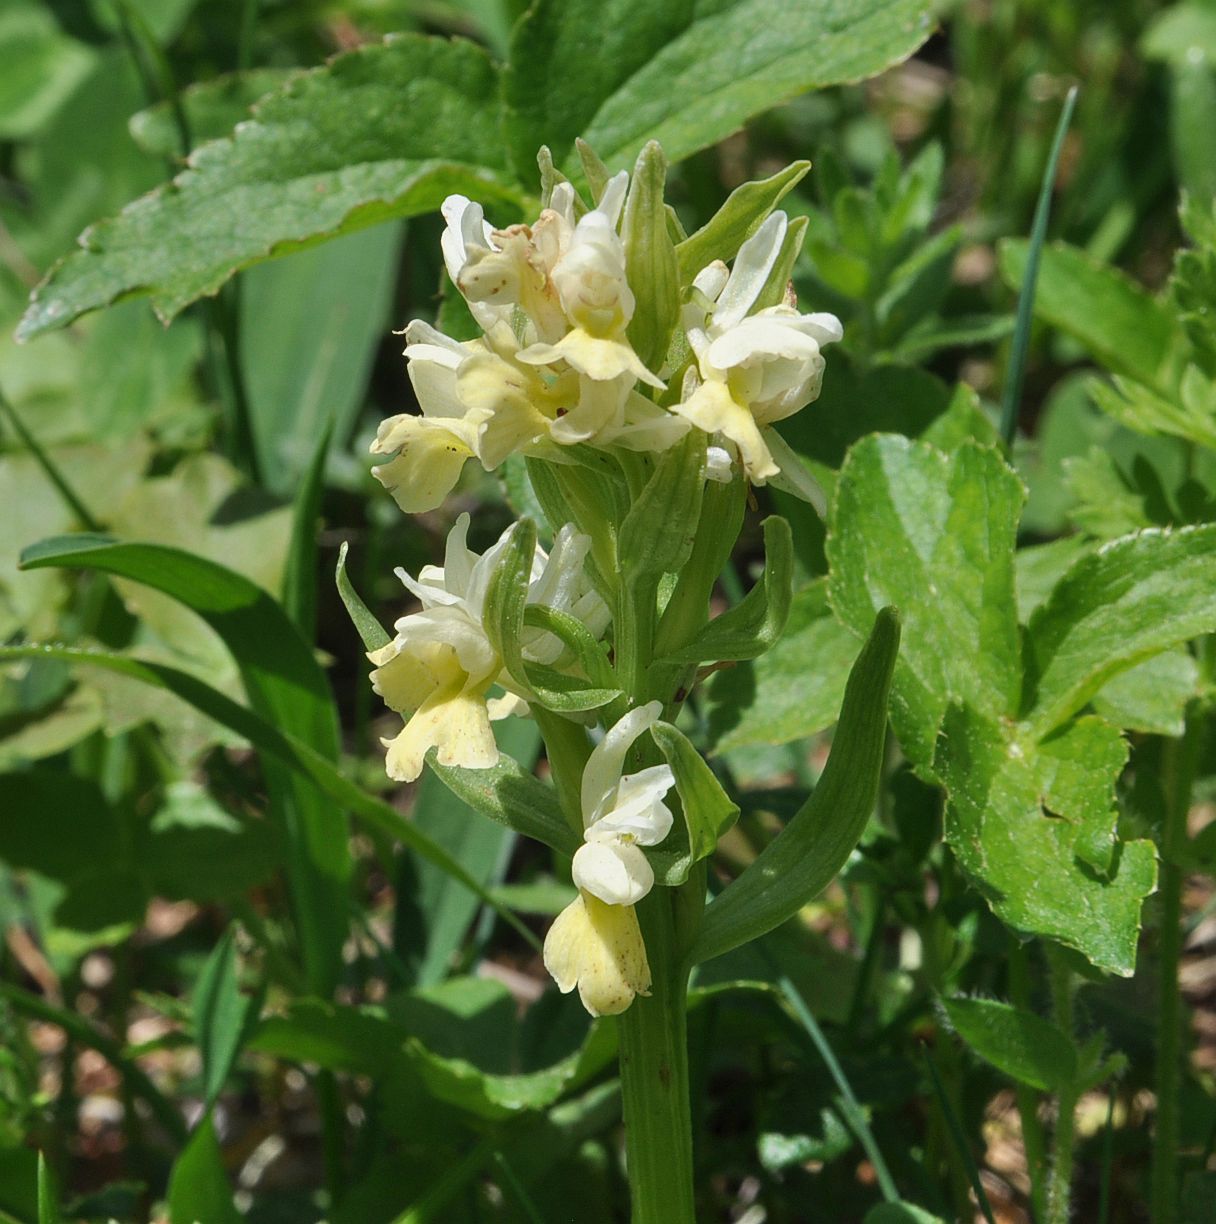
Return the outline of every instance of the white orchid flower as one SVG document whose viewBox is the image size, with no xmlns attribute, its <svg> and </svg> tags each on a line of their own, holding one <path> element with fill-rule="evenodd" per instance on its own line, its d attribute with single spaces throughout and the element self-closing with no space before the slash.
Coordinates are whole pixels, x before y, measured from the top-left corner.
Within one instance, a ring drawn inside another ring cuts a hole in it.
<svg viewBox="0 0 1216 1224">
<path fill-rule="evenodd" d="M 766 428 L 801 409 L 819 395 L 824 367 L 821 346 L 842 339 L 841 321 L 827 313 L 801 314 L 791 305 L 777 305 L 749 314 L 779 257 L 789 224 L 784 212 L 773 212 L 750 239 L 743 244 L 729 273 L 720 260 L 704 268 L 693 281 L 693 300 L 683 310 L 683 324 L 697 361 L 694 376 L 686 382 L 681 402 L 672 409 L 709 434 L 718 434 L 735 444 L 746 476 L 755 484 L 764 484 L 782 471 L 771 450 L 786 451 Z"/>
<path fill-rule="evenodd" d="M 590 893 L 581 893 L 555 920 L 544 942 L 544 964 L 562 993 L 568 993 L 577 987 L 584 1007 L 593 1016 L 618 1014 L 626 1009 L 637 995 L 649 995 L 652 978 L 635 909 L 631 906 L 607 905 Z"/>
<path fill-rule="evenodd" d="M 661 389 L 665 384 L 646 368 L 624 336 L 636 304 L 626 276 L 625 250 L 617 229 L 628 186 L 628 174 L 622 171 L 610 180 L 597 207 L 589 211 L 577 222 L 567 248 L 552 268 L 551 279 L 571 329 L 556 343 L 537 343 L 522 351 L 519 360 L 543 366 L 564 362 L 594 384 L 611 384 L 618 399 L 637 379 Z M 605 395 L 603 388 L 584 388 L 584 395 Z M 587 414 L 588 419 L 604 417 L 603 409 Z"/>
<path fill-rule="evenodd" d="M 648 767 L 632 774 L 624 774 L 626 756 L 636 740 L 658 720 L 663 706 L 656 700 L 626 714 L 605 735 L 592 752 L 584 769 L 580 797 L 584 823 L 584 843 L 573 856 L 572 875 L 580 896 L 556 919 L 544 943 L 544 963 L 563 994 L 577 987 L 584 1005 L 592 1015 L 614 1014 L 625 1009 L 636 995 L 649 992 L 650 976 L 645 947 L 633 908 L 654 886 L 654 873 L 641 847 L 660 844 L 672 828 L 673 814 L 663 801 L 675 780 L 669 765 Z"/>
<path fill-rule="evenodd" d="M 406 513 L 419 513 L 437 508 L 456 485 L 465 461 L 476 456 L 486 470 L 493 470 L 511 454 L 545 438 L 565 405 L 577 397 L 577 379 L 572 373 L 546 378 L 539 371 L 516 360 L 519 344 L 509 326 L 499 321 L 479 340 L 460 344 L 429 325 L 416 319 L 406 327 L 408 370 L 422 414 L 400 414 L 383 421 L 370 451 L 395 457 L 372 470 Z"/>
<path fill-rule="evenodd" d="M 532 325 L 535 339 L 554 340 L 566 331 L 564 316 L 550 273 L 569 245 L 573 230 L 574 190 L 566 183 L 533 225 L 514 225 L 502 230 L 495 229 L 486 222 L 482 206 L 459 195 L 449 196 L 440 209 L 448 225 L 440 241 L 449 275 L 467 301 L 476 320 L 486 332 L 499 323 L 511 323 L 517 307 Z"/>
<path fill-rule="evenodd" d="M 406 720 L 403 730 L 387 744 L 387 774 L 397 781 L 413 781 L 421 774 L 426 751 L 435 746 L 441 764 L 488 769 L 499 756 L 490 725 L 491 717 L 514 711 L 515 701 L 489 703 L 488 691 L 493 684 L 510 684 L 503 671 L 503 661 L 484 629 L 483 612 L 489 585 L 508 542 L 508 531 L 483 555 L 467 549 L 468 514 L 461 515 L 448 535 L 444 566 L 423 566 L 416 579 L 398 569 L 403 584 L 421 601 L 422 609 L 396 621 L 394 641 L 367 655 L 375 667 L 371 677 L 375 691 Z M 583 566 L 591 541 L 568 524 L 557 535 L 551 556 L 537 548 L 527 600 L 577 616 L 598 638 L 607 627 L 610 612 L 587 580 Z M 562 646 L 552 635 L 533 630 L 521 641 L 526 658 L 551 664 L 560 661 Z"/>
</svg>

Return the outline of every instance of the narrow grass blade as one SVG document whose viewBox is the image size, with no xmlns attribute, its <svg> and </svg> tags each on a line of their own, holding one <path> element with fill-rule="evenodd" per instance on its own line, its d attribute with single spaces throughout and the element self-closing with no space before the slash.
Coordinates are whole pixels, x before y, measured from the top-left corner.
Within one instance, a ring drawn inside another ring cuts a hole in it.
<svg viewBox="0 0 1216 1224">
<path fill-rule="evenodd" d="M 27 429 L 13 405 L 4 394 L 0 391 L 0 407 L 22 444 L 32 455 L 56 490 L 67 507 L 87 531 L 100 532 L 102 527 L 47 453 Z"/>
<path fill-rule="evenodd" d="M 1002 402 L 1001 434 L 1007 449 L 1011 449 L 1016 431 L 1019 407 L 1029 341 L 1040 255 L 1045 240 L 1052 193 L 1064 138 L 1072 117 L 1078 90 L 1074 84 L 1066 97 L 1056 130 L 1041 188 L 1031 233 L 1025 274 L 1019 298 L 1014 335 Z"/>
<path fill-rule="evenodd" d="M 782 974 L 778 980 L 778 986 L 798 1019 L 806 1030 L 828 1069 L 840 1094 L 839 1107 L 866 1153 L 874 1169 L 884 1200 L 889 1203 L 899 1203 L 900 1196 L 863 1111 L 821 1029 L 788 977 Z"/>
<path fill-rule="evenodd" d="M 306 641 L 313 642 L 316 636 L 317 569 L 317 527 L 324 488 L 324 473 L 332 432 L 332 419 L 326 426 L 319 438 L 293 507 L 293 520 L 291 537 L 283 581 L 283 607 Z"/>
</svg>

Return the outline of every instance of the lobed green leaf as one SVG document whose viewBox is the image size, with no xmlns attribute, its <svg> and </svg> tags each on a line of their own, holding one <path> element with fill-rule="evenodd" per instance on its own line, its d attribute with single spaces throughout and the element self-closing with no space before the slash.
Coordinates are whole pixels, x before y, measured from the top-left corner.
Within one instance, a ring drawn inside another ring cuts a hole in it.
<svg viewBox="0 0 1216 1224">
<path fill-rule="evenodd" d="M 1077 1060 L 1072 1039 L 1050 1021 L 1005 1003 L 989 999 L 959 997 L 942 1001 L 942 1006 L 953 1028 L 974 1053 L 1019 1083 L 1043 1092 L 1060 1093 L 1072 1087 L 1077 1077 Z"/>
</svg>

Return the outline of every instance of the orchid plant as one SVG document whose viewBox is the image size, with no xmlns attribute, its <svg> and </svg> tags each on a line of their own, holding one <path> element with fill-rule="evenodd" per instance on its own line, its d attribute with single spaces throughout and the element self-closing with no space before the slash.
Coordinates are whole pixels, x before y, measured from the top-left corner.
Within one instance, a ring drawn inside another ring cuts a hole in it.
<svg viewBox="0 0 1216 1224">
<path fill-rule="evenodd" d="M 845 701 L 854 716 L 836 750 L 854 788 L 828 821 L 847 833 L 816 850 L 805 839 L 825 814 L 805 809 L 756 863 L 706 908 L 706 860 L 739 811 L 677 724 L 704 670 L 758 655 L 779 635 L 790 606 L 790 530 L 780 518 L 766 520 L 767 569 L 738 606 L 710 620 L 710 598 L 742 525 L 750 488 L 769 484 L 822 509 L 819 487 L 774 426 L 817 399 L 825 366 L 823 349 L 843 336 L 833 314 L 799 312 L 789 277 L 805 229 L 774 208 L 781 191 L 737 194 L 703 229 L 689 237 L 664 202 L 665 159 L 652 141 L 633 169 L 610 177 L 588 149 L 582 155 L 592 198 L 586 201 L 541 152 L 542 206 L 532 223 L 494 227 L 480 204 L 455 194 L 443 204 L 446 271 L 482 334 L 463 343 L 419 319 L 405 327 L 407 369 L 421 410 L 384 420 L 372 445 L 376 476 L 407 514 L 435 510 L 453 490 L 470 458 L 489 471 L 521 463 L 545 522 L 522 519 L 480 556 L 468 548 L 469 518 L 462 514 L 449 534 L 444 565 L 398 576 L 422 607 L 397 620 L 393 639 L 368 650 L 375 690 L 406 721 L 387 745 L 386 770 L 395 781 L 415 781 L 427 759 L 451 787 L 501 818 L 513 801 L 501 780 L 519 772 L 499 756 L 490 721 L 510 715 L 535 718 L 544 738 L 554 788 L 532 779 L 535 809 L 558 808 L 550 843 L 568 855 L 577 897 L 554 921 L 544 941 L 544 963 L 562 993 L 575 990 L 592 1017 L 618 1016 L 622 1083 L 635 1220 L 692 1221 L 692 1169 L 684 1027 L 686 995 L 692 965 L 769 930 L 826 884 L 856 841 L 873 800 L 897 629 L 892 615 L 881 614 Z M 536 811 L 517 826 L 537 833 Z"/>
</svg>

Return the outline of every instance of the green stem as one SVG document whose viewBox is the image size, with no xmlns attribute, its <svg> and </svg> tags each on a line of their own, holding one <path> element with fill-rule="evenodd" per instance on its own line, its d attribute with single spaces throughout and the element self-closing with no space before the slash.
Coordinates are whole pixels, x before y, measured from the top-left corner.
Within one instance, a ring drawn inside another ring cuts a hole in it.
<svg viewBox="0 0 1216 1224">
<path fill-rule="evenodd" d="M 1151 1175 L 1151 1214 L 1154 1224 L 1172 1224 L 1177 1219 L 1178 1161 L 1182 1051 L 1182 1004 L 1178 975 L 1182 946 L 1182 898 L 1184 871 L 1181 861 L 1187 835 L 1186 825 L 1199 741 L 1197 719 L 1188 716 L 1183 738 L 1166 743 L 1164 758 L 1165 807 L 1161 839 L 1160 872 L 1161 919 L 1158 958 L 1158 1039 L 1155 1088 L 1157 1104 Z"/>
<path fill-rule="evenodd" d="M 1071 1186 L 1075 1143 L 1075 1117 L 1078 1094 L 1075 1087 L 1071 1085 L 1058 1094 L 1056 1126 L 1052 1138 L 1052 1156 L 1047 1198 L 1047 1224 L 1068 1224 L 1070 1217 Z M 1072 971 L 1056 948 L 1049 945 L 1047 950 L 1049 964 L 1054 1018 L 1060 1030 L 1072 1038 L 1074 1030 L 1074 983 Z"/>
<path fill-rule="evenodd" d="M 671 890 L 657 889 L 637 906 L 652 977 L 651 996 L 637 998 L 619 1018 L 620 1070 L 633 1224 L 694 1224 L 692 1138 L 686 1032 L 687 973 L 675 941 Z"/>
<path fill-rule="evenodd" d="M 1044 1178 L 1046 1146 L 1043 1128 L 1038 1115 L 1038 1100 L 1034 1090 L 1019 1083 L 1016 1087 L 1016 1098 L 1021 1122 L 1023 1142 L 1031 1185 L 1031 1201 L 1034 1219 L 1044 1219 L 1046 1212 L 1046 1189 Z M 1031 999 L 1029 945 L 1013 939 L 1008 960 L 1008 983 L 1011 1002 L 1022 1011 L 1032 1011 Z"/>
</svg>

